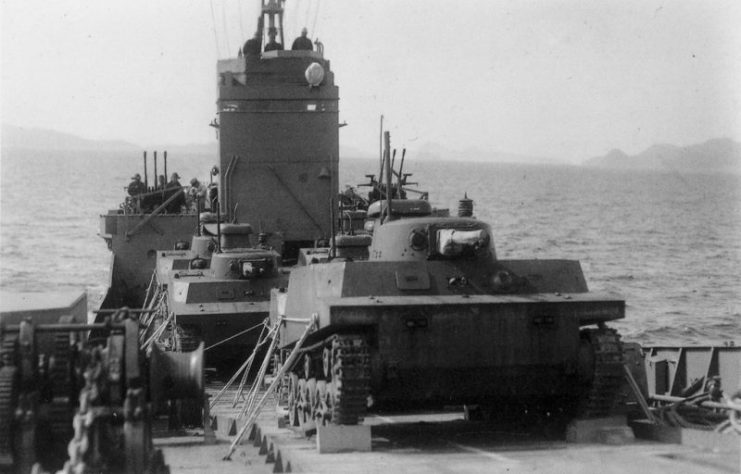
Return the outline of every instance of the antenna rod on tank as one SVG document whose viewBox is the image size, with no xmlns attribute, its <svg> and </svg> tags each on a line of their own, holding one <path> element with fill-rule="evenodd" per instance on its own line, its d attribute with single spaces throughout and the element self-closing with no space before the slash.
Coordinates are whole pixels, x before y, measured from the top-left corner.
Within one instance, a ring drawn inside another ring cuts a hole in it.
<svg viewBox="0 0 741 474">
<path fill-rule="evenodd" d="M 155 186 L 155 190 L 158 189 L 159 183 L 157 171 L 157 151 L 153 151 L 154 159 L 154 174 Z"/>
<path fill-rule="evenodd" d="M 221 214 L 220 203 L 217 203 L 217 238 L 216 253 L 221 253 Z"/>
<path fill-rule="evenodd" d="M 143 153 L 144 174 L 144 179 L 145 189 L 149 190 L 148 189 L 148 183 L 147 162 L 147 154 L 146 149 Z"/>
<path fill-rule="evenodd" d="M 166 180 L 168 179 L 167 166 L 167 152 L 166 149 L 163 153 L 163 159 L 164 163 L 163 168 L 164 168 L 163 172 Z"/>
<path fill-rule="evenodd" d="M 386 154 L 387 153 L 383 152 L 381 157 L 379 173 L 377 182 L 375 183 L 375 187 L 378 191 L 379 199 L 386 197 L 383 193 L 382 185 L 384 181 L 383 172 L 386 159 Z"/>
<path fill-rule="evenodd" d="M 379 183 L 382 179 L 384 154 L 383 149 L 383 123 L 384 117 L 382 114 L 380 117 L 379 146 L 379 175 L 378 173 L 379 179 Z"/>
<path fill-rule="evenodd" d="M 402 156 L 400 162 L 400 167 L 398 173 L 398 180 L 399 196 L 401 199 L 401 189 L 403 184 L 402 181 L 404 161 L 405 161 L 406 148 L 403 148 L 402 152 Z"/>
<path fill-rule="evenodd" d="M 200 237 L 201 235 L 202 237 L 202 232 L 200 222 L 200 217 L 202 210 L 202 206 L 206 203 L 202 204 L 201 197 L 199 194 L 196 194 L 196 216 L 195 214 L 196 222 L 196 235 Z"/>
<path fill-rule="evenodd" d="M 389 156 L 390 146 L 390 132 L 384 132 L 385 144 L 386 149 L 384 154 L 386 157 L 385 161 L 386 165 L 386 197 L 387 205 L 386 220 L 391 220 L 391 204 L 392 200 L 391 195 L 391 169 Z"/>
</svg>

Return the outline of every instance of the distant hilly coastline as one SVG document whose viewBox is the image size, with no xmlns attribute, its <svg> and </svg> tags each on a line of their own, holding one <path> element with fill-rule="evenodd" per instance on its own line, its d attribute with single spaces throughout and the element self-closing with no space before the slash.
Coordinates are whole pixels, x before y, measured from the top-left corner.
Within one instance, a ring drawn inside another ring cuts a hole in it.
<svg viewBox="0 0 741 474">
<path fill-rule="evenodd" d="M 32 150 L 70 152 L 78 151 L 83 152 L 118 153 L 140 153 L 146 147 L 120 140 L 92 140 L 69 134 L 46 129 L 20 127 L 8 124 L 2 124 L 2 134 L 0 138 L 2 149 L 15 150 Z M 194 154 L 216 154 L 218 149 L 216 141 L 211 143 L 199 144 L 160 146 L 153 147 L 152 149 L 167 150 L 171 153 Z"/>
<path fill-rule="evenodd" d="M 620 150 L 613 150 L 603 156 L 591 158 L 584 163 L 586 166 L 603 168 L 633 170 L 660 170 L 684 173 L 704 173 L 708 174 L 723 173 L 741 174 L 741 144 L 727 138 L 710 139 L 704 143 L 681 147 L 665 144 L 654 145 L 636 155 L 628 155 Z"/>
<path fill-rule="evenodd" d="M 435 143 L 424 143 L 416 153 L 420 159 L 428 161 L 454 161 L 477 162 L 502 163 L 523 164 L 547 164 L 551 165 L 566 164 L 563 160 L 543 157 L 488 150 L 472 147 L 468 147 L 464 149 L 450 149 L 442 145 Z"/>
<path fill-rule="evenodd" d="M 126 153 L 139 153 L 146 148 L 133 143 L 117 140 L 91 140 L 68 134 L 46 129 L 20 127 L 3 123 L 1 141 L 3 149 L 41 150 L 45 151 L 70 152 L 79 151 L 109 153 L 113 152 Z M 411 151 L 415 158 L 427 161 L 463 161 L 540 164 L 542 163 L 557 164 L 560 162 L 552 159 L 499 152 L 488 151 L 471 147 L 464 150 L 453 150 L 435 143 L 426 143 L 416 150 Z M 218 142 L 202 144 L 158 146 L 149 149 L 166 150 L 170 153 L 185 154 L 218 154 Z M 341 144 L 340 155 L 345 159 L 369 159 L 377 156 L 375 150 L 364 150 Z"/>
<path fill-rule="evenodd" d="M 138 146 L 124 141 L 114 140 L 91 140 L 65 133 L 45 129 L 20 127 L 3 123 L 1 141 L 3 149 L 55 150 L 74 151 L 89 151 L 124 152 L 141 150 Z"/>
<path fill-rule="evenodd" d="M 2 124 L 2 131 L 0 135 L 0 143 L 3 150 L 28 150 L 64 152 L 130 153 L 140 153 L 144 150 L 167 150 L 169 154 L 208 155 L 216 156 L 218 152 L 218 142 L 186 144 L 182 145 L 158 145 L 150 147 L 145 147 L 132 143 L 120 140 L 92 140 L 69 134 L 47 129 L 20 127 L 8 124 Z M 350 147 L 341 147 L 341 156 L 355 158 L 369 158 L 375 155 Z"/>
<path fill-rule="evenodd" d="M 716 138 L 699 144 L 682 147 L 666 144 L 654 145 L 636 155 L 629 155 L 618 149 L 611 151 L 605 155 L 588 159 L 582 165 L 596 168 L 655 171 L 659 170 L 683 173 L 726 173 L 741 174 L 741 144 L 727 138 Z M 140 153 L 144 150 L 166 150 L 172 154 L 209 155 L 217 156 L 218 152 L 218 142 L 148 147 L 120 140 L 92 140 L 69 134 L 46 129 L 21 127 L 3 123 L 0 138 L 1 150 L 34 150 L 64 152 L 125 153 Z M 492 151 L 471 147 L 464 149 L 451 149 L 437 143 L 426 143 L 409 151 L 408 157 L 425 161 L 447 161 L 509 163 L 536 165 L 566 165 L 574 163 L 559 159 Z M 339 155 L 345 159 L 360 159 L 377 157 L 376 151 L 363 150 L 342 144 Z"/>
</svg>

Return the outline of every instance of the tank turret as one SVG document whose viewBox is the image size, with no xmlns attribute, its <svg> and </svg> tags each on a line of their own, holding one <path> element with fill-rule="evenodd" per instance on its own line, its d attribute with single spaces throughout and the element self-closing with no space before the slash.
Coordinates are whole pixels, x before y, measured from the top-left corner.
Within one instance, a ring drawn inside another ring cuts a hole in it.
<svg viewBox="0 0 741 474">
<path fill-rule="evenodd" d="M 278 264 L 279 256 L 276 251 L 265 249 L 235 249 L 220 252 L 213 255 L 211 261 L 212 274 L 214 278 L 245 280 L 250 280 L 270 278 L 278 275 Z"/>
<path fill-rule="evenodd" d="M 191 350 L 203 341 L 207 347 L 216 346 L 207 353 L 206 362 L 212 367 L 229 370 L 231 362 L 239 359 L 246 352 L 254 348 L 260 328 L 267 317 L 271 289 L 285 286 L 288 278 L 280 271 L 280 254 L 262 242 L 256 248 L 249 239 L 253 228 L 247 224 L 218 224 L 205 217 L 197 235 L 193 236 L 191 250 L 160 251 L 157 255 L 155 291 L 149 300 L 155 305 L 156 314 L 153 318 L 159 322 L 152 327 L 161 327 L 169 317 L 175 321 L 171 328 L 156 335 L 156 339 L 167 349 L 182 351 Z"/>
<path fill-rule="evenodd" d="M 496 259 L 490 227 L 484 222 L 469 218 L 429 218 L 406 219 L 388 222 L 375 230 L 369 252 L 370 261 L 419 261 L 441 259 L 458 259 L 492 261 Z"/>
</svg>

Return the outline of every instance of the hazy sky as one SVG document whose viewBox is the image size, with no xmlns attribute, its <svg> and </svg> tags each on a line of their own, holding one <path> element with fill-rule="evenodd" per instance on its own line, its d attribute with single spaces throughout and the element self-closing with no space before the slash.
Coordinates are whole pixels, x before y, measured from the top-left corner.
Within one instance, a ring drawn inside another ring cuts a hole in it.
<svg viewBox="0 0 741 474">
<path fill-rule="evenodd" d="M 432 141 L 454 150 L 471 147 L 580 161 L 617 147 L 634 154 L 655 143 L 691 144 L 722 135 L 741 140 L 741 1 L 518 1 L 287 0 L 288 44 L 303 25 L 322 41 L 340 87 L 340 120 L 350 123 L 340 131 L 343 144 L 376 152 L 379 114 L 385 114 L 395 146 L 413 148 Z M 215 137 L 208 123 L 215 117 L 216 59 L 235 56 L 239 45 L 255 31 L 258 0 L 132 0 L 78 1 L 2 0 L 2 122 L 20 126 L 49 128 L 90 138 L 121 139 L 145 146 L 207 142 Z"/>
</svg>

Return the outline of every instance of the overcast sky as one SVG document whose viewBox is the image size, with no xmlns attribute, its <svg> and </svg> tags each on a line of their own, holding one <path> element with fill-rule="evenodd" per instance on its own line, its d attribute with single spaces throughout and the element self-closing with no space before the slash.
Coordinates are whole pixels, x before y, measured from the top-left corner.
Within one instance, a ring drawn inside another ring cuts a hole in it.
<svg viewBox="0 0 741 474">
<path fill-rule="evenodd" d="M 657 142 L 686 145 L 721 136 L 741 139 L 741 2 L 734 0 L 694 1 L 518 1 L 287 0 L 287 43 L 304 25 L 323 42 L 340 88 L 340 120 L 350 124 L 340 130 L 342 144 L 376 152 L 379 114 L 385 114 L 395 146 L 414 148 L 433 141 L 454 150 L 469 147 L 579 161 L 618 148 L 634 154 Z M 216 59 L 235 56 L 240 44 L 255 31 L 258 0 L 132 0 L 78 1 L 2 0 L 2 121 L 16 126 L 48 128 L 96 139 L 121 139 L 147 147 L 169 144 L 203 143 L 215 139 L 208 123 L 215 117 Z"/>
</svg>

